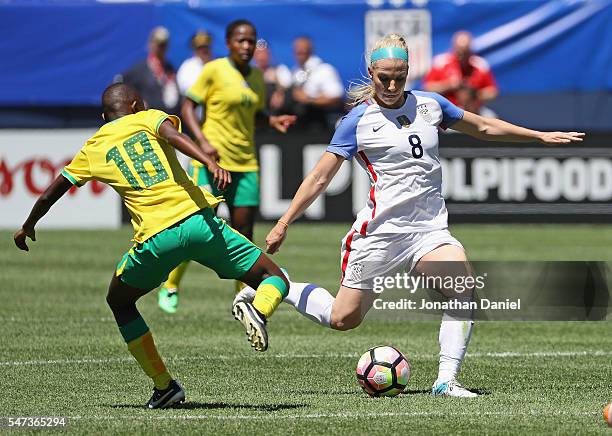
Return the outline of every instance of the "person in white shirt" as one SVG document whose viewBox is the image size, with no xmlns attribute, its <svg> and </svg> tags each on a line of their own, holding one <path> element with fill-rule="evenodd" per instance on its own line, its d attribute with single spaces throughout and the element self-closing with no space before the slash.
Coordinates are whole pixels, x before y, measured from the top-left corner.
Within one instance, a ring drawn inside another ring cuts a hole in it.
<svg viewBox="0 0 612 436">
<path fill-rule="evenodd" d="M 404 91 L 408 73 L 408 49 L 404 38 L 398 35 L 388 35 L 377 42 L 370 54 L 368 71 L 372 81 L 351 91 L 356 106 L 340 122 L 327 150 L 313 169 L 304 179 L 287 211 L 268 234 L 266 240 L 268 254 L 277 252 L 287 235 L 288 228 L 326 188 L 344 161 L 355 157 L 370 177 L 371 187 L 366 205 L 342 242 L 341 262 L 342 272 L 341 286 L 335 298 L 326 290 L 310 283 L 292 283 L 285 301 L 310 319 L 324 326 L 339 330 L 348 330 L 358 326 L 379 295 L 374 292 L 377 279 L 392 276 L 403 269 L 413 275 L 440 278 L 463 279 L 473 276 L 462 245 L 448 231 L 447 212 L 442 194 L 442 175 L 438 150 L 438 128 L 451 128 L 480 139 L 513 142 L 540 142 L 553 145 L 581 141 L 585 133 L 571 132 L 542 132 L 519 127 L 501 120 L 485 118 L 459 108 L 437 93 L 416 91 Z M 438 376 L 432 387 L 432 394 L 437 396 L 474 397 L 478 395 L 462 387 L 456 380 L 470 339 L 473 325 L 472 309 L 461 309 L 472 301 L 472 289 L 454 289 L 445 282 L 437 288 L 451 304 L 443 313 L 439 336 L 440 351 Z M 234 301 L 252 298 L 253 290 L 245 289 Z"/>
<path fill-rule="evenodd" d="M 191 39 L 191 45 L 194 56 L 185 60 L 179 68 L 177 75 L 177 81 L 181 95 L 186 95 L 186 91 L 194 84 L 200 73 L 205 63 L 212 59 L 212 55 L 210 47 L 212 43 L 212 38 L 206 31 L 198 30 Z"/>
<path fill-rule="evenodd" d="M 308 37 L 300 37 L 295 40 L 293 45 L 296 64 L 294 68 L 290 70 L 286 65 L 280 65 L 277 70 L 277 78 L 279 85 L 287 90 L 284 110 L 294 113 L 299 116 L 318 120 L 330 118 L 326 115 L 342 113 L 344 98 L 344 89 L 342 81 L 336 69 L 314 54 L 312 42 Z"/>
</svg>

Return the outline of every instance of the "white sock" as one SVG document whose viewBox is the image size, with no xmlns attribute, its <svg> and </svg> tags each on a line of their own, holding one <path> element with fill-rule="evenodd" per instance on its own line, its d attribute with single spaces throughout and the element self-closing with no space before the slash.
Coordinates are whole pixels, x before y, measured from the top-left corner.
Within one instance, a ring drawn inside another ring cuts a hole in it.
<svg viewBox="0 0 612 436">
<path fill-rule="evenodd" d="M 326 327 L 330 327 L 332 308 L 335 299 L 326 289 L 310 283 L 302 283 L 290 282 L 290 288 L 287 297 L 283 300 L 297 309 L 297 311 L 308 318 Z"/>
<path fill-rule="evenodd" d="M 304 283 L 290 282 L 290 286 L 288 294 L 283 301 L 293 306 L 300 313 L 310 319 L 326 327 L 330 327 L 332 307 L 335 299 L 327 290 L 311 283 Z M 235 300 L 246 300 L 251 301 L 255 298 L 256 291 L 252 288 L 246 285 L 237 296 Z"/>
<path fill-rule="evenodd" d="M 471 337 L 474 323 L 470 318 L 466 316 L 467 312 L 463 311 L 459 314 L 454 310 L 448 310 L 443 313 L 439 334 L 440 353 L 439 358 L 439 368 L 438 377 L 436 383 L 446 382 L 457 377 Z"/>
</svg>

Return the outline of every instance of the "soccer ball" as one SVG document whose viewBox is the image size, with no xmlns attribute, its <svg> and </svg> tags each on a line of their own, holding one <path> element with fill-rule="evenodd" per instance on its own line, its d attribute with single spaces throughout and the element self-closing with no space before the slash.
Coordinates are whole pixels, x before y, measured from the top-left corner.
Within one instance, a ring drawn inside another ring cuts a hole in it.
<svg viewBox="0 0 612 436">
<path fill-rule="evenodd" d="M 604 419 L 608 425 L 608 426 L 612 427 L 612 403 L 609 404 L 605 406 L 603 414 L 604 418 Z"/>
<path fill-rule="evenodd" d="M 395 348 L 390 346 L 378 346 L 370 349 L 362 355 L 358 362 L 356 370 L 357 380 L 365 392 L 371 396 L 394 396 L 403 391 L 408 383 L 410 375 L 410 364 L 403 354 Z"/>
</svg>

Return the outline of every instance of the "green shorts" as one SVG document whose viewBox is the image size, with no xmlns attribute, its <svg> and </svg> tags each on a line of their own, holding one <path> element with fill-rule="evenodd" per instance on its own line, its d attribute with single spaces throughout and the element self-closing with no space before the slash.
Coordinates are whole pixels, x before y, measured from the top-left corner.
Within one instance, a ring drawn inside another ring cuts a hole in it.
<svg viewBox="0 0 612 436">
<path fill-rule="evenodd" d="M 193 260 L 215 271 L 220 278 L 237 279 L 243 276 L 253 265 L 261 254 L 261 250 L 245 237 L 214 215 L 213 209 L 205 208 L 162 231 L 142 243 L 135 244 L 122 258 L 117 267 L 116 275 L 125 283 L 136 288 L 148 290 L 156 287 L 166 280 L 170 272 L 182 262 L 188 260 Z"/>
<path fill-rule="evenodd" d="M 217 189 L 214 185 L 212 176 L 206 167 L 195 167 L 190 163 L 188 171 L 194 182 L 198 186 L 203 187 L 216 196 L 223 196 L 229 207 L 250 207 L 259 206 L 260 198 L 259 175 L 257 171 L 249 172 L 231 172 L 232 182 L 226 190 L 222 192 Z"/>
</svg>

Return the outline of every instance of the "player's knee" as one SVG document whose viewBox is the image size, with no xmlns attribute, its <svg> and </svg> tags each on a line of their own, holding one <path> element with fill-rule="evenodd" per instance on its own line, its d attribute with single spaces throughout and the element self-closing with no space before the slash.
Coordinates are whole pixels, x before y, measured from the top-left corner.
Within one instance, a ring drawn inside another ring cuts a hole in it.
<svg viewBox="0 0 612 436">
<path fill-rule="evenodd" d="M 363 318 L 359 310 L 350 312 L 345 312 L 338 310 L 332 309 L 331 322 L 330 324 L 332 328 L 336 330 L 345 331 L 353 329 L 357 327 L 361 324 Z"/>
<path fill-rule="evenodd" d="M 125 300 L 127 299 L 119 293 L 109 288 L 109 290 L 106 297 L 106 301 L 109 307 L 114 311 L 119 310 L 131 302 Z"/>
<path fill-rule="evenodd" d="M 114 279 L 109 287 L 106 297 L 106 302 L 113 312 L 132 305 L 137 301 L 138 297 L 124 288 L 121 284 L 118 279 Z"/>
<path fill-rule="evenodd" d="M 357 327 L 361 324 L 361 320 L 359 319 L 347 317 L 341 318 L 332 318 L 331 325 L 332 329 L 343 331 L 347 331 L 353 329 Z"/>
<path fill-rule="evenodd" d="M 106 300 L 107 304 L 111 309 L 112 310 L 118 307 L 118 300 L 114 293 L 110 290 L 109 290 L 106 296 Z"/>
</svg>

